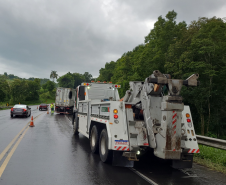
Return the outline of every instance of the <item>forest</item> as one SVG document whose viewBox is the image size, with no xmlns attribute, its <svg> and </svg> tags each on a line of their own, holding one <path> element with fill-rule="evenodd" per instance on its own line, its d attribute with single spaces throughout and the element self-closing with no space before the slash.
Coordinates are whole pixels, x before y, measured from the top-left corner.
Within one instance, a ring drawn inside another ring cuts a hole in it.
<svg viewBox="0 0 226 185">
<path fill-rule="evenodd" d="M 99 76 L 96 80 L 103 81 L 110 81 L 116 84 L 121 84 L 120 97 L 124 96 L 125 92 L 129 87 L 129 81 L 144 81 L 155 70 L 159 70 L 163 73 L 170 74 L 173 79 L 185 79 L 195 72 L 199 74 L 200 87 L 194 88 L 189 88 L 183 87 L 181 95 L 185 104 L 190 106 L 192 112 L 193 120 L 197 134 L 226 139 L 226 90 L 225 86 L 226 82 L 226 24 L 224 19 L 214 17 L 210 18 L 202 17 L 197 20 L 192 21 L 189 25 L 185 22 L 176 22 L 177 14 L 175 11 L 169 11 L 165 17 L 159 16 L 157 21 L 155 22 L 154 27 L 144 39 L 144 43 L 137 46 L 131 51 L 126 52 L 116 61 L 107 62 L 104 68 L 99 69 Z"/>
<path fill-rule="evenodd" d="M 0 76 L 0 103 L 4 104 L 8 103 L 12 105 L 20 103 L 23 104 L 34 104 L 48 102 L 54 102 L 55 100 L 56 89 L 59 85 L 61 87 L 74 88 L 80 84 L 85 81 L 91 81 L 92 75 L 87 72 L 83 74 L 76 73 L 72 73 L 68 72 L 68 73 L 60 77 L 58 76 L 57 71 L 51 71 L 50 76 L 52 80 L 44 78 L 45 79 L 34 78 L 32 77 L 27 79 L 16 76 L 12 74 L 8 75 L 6 72 Z M 56 79 L 58 83 L 55 82 L 55 78 Z"/>
<path fill-rule="evenodd" d="M 55 89 L 57 84 L 52 81 L 48 79 L 31 78 L 27 79 L 23 78 L 20 78 L 11 74 L 12 75 L 8 75 L 5 71 L 4 75 L 0 75 L 0 102 L 1 104 L 5 104 L 7 103 L 11 105 L 19 103 L 31 104 L 34 103 L 40 103 L 45 101 L 48 99 L 54 99 L 55 93 L 54 89 Z"/>
</svg>

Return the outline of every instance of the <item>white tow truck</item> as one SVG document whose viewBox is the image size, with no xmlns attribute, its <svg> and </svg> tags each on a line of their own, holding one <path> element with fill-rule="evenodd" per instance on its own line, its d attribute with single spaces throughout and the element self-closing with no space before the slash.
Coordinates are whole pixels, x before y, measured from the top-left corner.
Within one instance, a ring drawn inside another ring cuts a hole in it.
<svg viewBox="0 0 226 185">
<path fill-rule="evenodd" d="M 152 148 L 155 156 L 168 160 L 172 160 L 172 166 L 175 168 L 192 168 L 193 154 L 199 152 L 196 135 L 189 106 L 185 106 L 180 95 L 180 91 L 183 85 L 188 86 L 198 86 L 199 82 L 197 80 L 199 74 L 194 74 L 185 80 L 171 79 L 170 74 L 162 74 L 159 70 L 155 70 L 152 75 L 146 78 L 144 82 L 138 81 L 134 81 L 130 82 L 130 88 L 126 93 L 123 100 L 120 100 L 118 92 L 119 85 L 107 83 L 83 83 L 77 87 L 77 107 L 74 109 L 72 123 L 75 136 L 80 133 L 89 138 L 91 151 L 93 153 L 99 153 L 100 157 L 103 162 L 107 162 L 112 161 L 113 165 L 118 166 L 133 167 L 134 161 L 138 161 L 137 155 L 148 148 Z"/>
</svg>

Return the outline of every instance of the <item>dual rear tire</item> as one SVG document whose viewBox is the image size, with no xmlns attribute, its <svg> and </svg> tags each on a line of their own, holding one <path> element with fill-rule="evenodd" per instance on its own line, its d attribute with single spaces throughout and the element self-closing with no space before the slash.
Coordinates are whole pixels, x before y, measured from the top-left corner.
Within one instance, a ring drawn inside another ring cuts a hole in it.
<svg viewBox="0 0 226 185">
<path fill-rule="evenodd" d="M 92 128 L 90 136 L 90 144 L 91 152 L 93 153 L 97 153 L 99 152 L 100 157 L 102 161 L 103 162 L 105 163 L 110 162 L 110 161 L 112 157 L 112 150 L 109 150 L 108 147 L 108 134 L 106 129 L 99 130 L 95 124 Z"/>
</svg>

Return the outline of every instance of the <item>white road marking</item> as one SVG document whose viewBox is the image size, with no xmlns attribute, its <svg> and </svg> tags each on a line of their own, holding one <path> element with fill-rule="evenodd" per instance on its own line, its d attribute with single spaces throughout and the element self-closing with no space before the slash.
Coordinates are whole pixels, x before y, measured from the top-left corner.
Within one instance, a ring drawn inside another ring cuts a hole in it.
<svg viewBox="0 0 226 185">
<path fill-rule="evenodd" d="M 138 175 L 149 183 L 153 185 L 158 185 L 158 184 L 149 178 L 138 171 L 133 168 L 129 168 L 129 169 Z"/>
</svg>

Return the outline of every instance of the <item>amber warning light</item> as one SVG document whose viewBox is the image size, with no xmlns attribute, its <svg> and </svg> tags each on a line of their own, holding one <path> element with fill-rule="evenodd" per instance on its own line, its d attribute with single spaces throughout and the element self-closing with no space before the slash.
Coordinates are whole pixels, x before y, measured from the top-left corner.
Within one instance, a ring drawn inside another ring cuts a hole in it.
<svg viewBox="0 0 226 185">
<path fill-rule="evenodd" d="M 190 116 L 190 114 L 186 113 L 186 117 L 189 118 Z"/>
<path fill-rule="evenodd" d="M 119 112 L 117 111 L 119 110 L 115 109 L 112 111 L 116 114 Z"/>
</svg>

